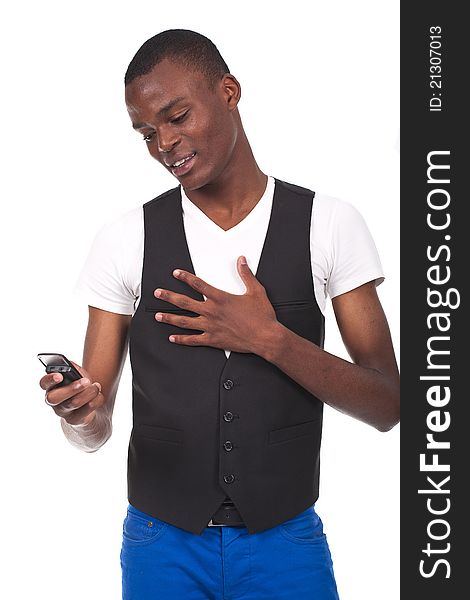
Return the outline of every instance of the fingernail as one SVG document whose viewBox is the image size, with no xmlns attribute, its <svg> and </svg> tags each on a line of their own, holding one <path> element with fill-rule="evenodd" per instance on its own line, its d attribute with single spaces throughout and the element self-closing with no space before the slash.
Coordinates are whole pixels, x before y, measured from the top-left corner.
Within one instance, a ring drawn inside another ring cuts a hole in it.
<svg viewBox="0 0 470 600">
<path fill-rule="evenodd" d="M 156 289 L 154 293 L 155 296 L 158 297 L 161 295 L 161 289 Z"/>
<path fill-rule="evenodd" d="M 245 256 L 241 256 L 241 261 L 240 259 L 241 264 L 247 264 L 247 261 Z"/>
<path fill-rule="evenodd" d="M 57 374 L 54 374 L 52 377 L 53 381 L 56 382 L 60 382 L 61 380 L 61 375 Z"/>
<path fill-rule="evenodd" d="M 157 321 L 161 321 L 163 317 L 162 313 L 156 313 L 156 316 L 155 317 Z"/>
<path fill-rule="evenodd" d="M 175 338 L 174 336 L 170 336 L 169 339 L 170 342 L 175 342 Z"/>
<path fill-rule="evenodd" d="M 175 276 L 179 276 L 181 273 L 182 272 L 178 269 L 177 269 L 173 271 L 173 275 Z"/>
<path fill-rule="evenodd" d="M 94 384 L 98 389 L 101 394 L 102 389 L 101 384 L 98 382 L 94 382 L 93 386 Z"/>
</svg>

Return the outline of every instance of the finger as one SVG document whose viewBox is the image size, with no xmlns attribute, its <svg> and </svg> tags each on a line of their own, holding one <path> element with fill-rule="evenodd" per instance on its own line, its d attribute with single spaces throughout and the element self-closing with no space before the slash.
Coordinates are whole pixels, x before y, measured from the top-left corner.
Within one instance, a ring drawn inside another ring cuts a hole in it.
<svg viewBox="0 0 470 600">
<path fill-rule="evenodd" d="M 91 385 L 89 378 L 82 378 L 82 379 L 66 385 L 58 387 L 54 386 L 50 387 L 46 392 L 45 403 L 51 406 L 55 406 L 74 396 L 81 391 Z"/>
<path fill-rule="evenodd" d="M 154 292 L 155 297 L 168 302 L 180 308 L 186 309 L 201 315 L 200 311 L 204 309 L 205 302 L 196 300 L 185 295 L 161 288 L 157 288 Z"/>
<path fill-rule="evenodd" d="M 105 401 L 103 395 L 99 394 L 95 399 L 74 411 L 68 414 L 63 417 L 66 421 L 68 423 L 72 425 L 84 425 L 93 419 L 88 418 L 99 408 L 104 405 Z"/>
<path fill-rule="evenodd" d="M 261 285 L 251 270 L 247 262 L 246 257 L 242 256 L 239 256 L 237 262 L 237 269 L 240 276 L 246 288 L 247 292 L 251 291 L 257 286 Z"/>
<path fill-rule="evenodd" d="M 73 413 L 69 414 L 67 417 L 63 417 L 66 422 L 70 425 L 79 426 L 85 426 L 94 420 L 94 418 L 96 415 L 96 410 L 90 407 L 90 404 L 88 404 Z"/>
<path fill-rule="evenodd" d="M 177 335 L 173 334 L 169 337 L 169 341 L 173 343 L 190 346 L 207 346 L 211 345 L 208 335 L 205 333 L 197 335 Z"/>
<path fill-rule="evenodd" d="M 55 373 L 51 374 L 47 374 L 43 376 L 40 380 L 39 384 L 40 386 L 43 390 L 47 390 L 61 382 L 63 378 L 62 374 L 58 373 Z"/>
<path fill-rule="evenodd" d="M 193 317 L 177 315 L 170 313 L 163 313 L 159 312 L 155 314 L 155 318 L 158 322 L 162 322 L 170 324 L 179 327 L 187 329 L 192 329 L 202 331 L 204 331 L 204 327 L 203 322 L 201 317 Z"/>
<path fill-rule="evenodd" d="M 91 384 L 86 389 L 56 405 L 53 408 L 54 412 L 59 416 L 66 418 L 72 413 L 74 413 L 78 410 L 91 403 L 91 410 L 95 410 L 97 406 L 104 402 L 104 398 L 96 384 Z"/>
<path fill-rule="evenodd" d="M 172 274 L 178 279 L 186 283 L 206 297 L 215 299 L 220 297 L 225 292 L 209 284 L 202 279 L 193 274 L 183 270 L 179 269 L 175 269 Z"/>
</svg>

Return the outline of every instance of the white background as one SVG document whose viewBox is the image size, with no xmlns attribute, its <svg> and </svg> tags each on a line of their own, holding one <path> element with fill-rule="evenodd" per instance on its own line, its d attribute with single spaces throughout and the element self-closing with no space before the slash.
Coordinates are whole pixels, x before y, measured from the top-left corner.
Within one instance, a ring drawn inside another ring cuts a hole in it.
<svg viewBox="0 0 470 600">
<path fill-rule="evenodd" d="M 126 508 L 126 453 L 131 424 L 131 393 L 129 365 L 125 369 L 116 401 L 113 438 L 97 453 L 85 454 L 71 447 L 63 437 L 58 418 L 46 404 L 37 382 L 44 372 L 36 358 L 37 352 L 61 352 L 80 363 L 88 310 L 71 292 L 94 235 L 104 222 L 176 185 L 176 181 L 148 156 L 144 143 L 131 128 L 123 100 L 123 76 L 130 59 L 147 38 L 164 29 L 181 27 L 198 31 L 213 39 L 242 86 L 241 116 L 260 167 L 271 175 L 352 202 L 364 216 L 378 247 L 387 279 L 378 289 L 399 355 L 399 307 L 398 2 L 336 1 L 223 3 L 217 2 L 90 2 L 72 3 L 46 1 L 13 3 L 1 19 L 2 91 L 2 213 L 1 226 L 3 343 L 2 348 L 2 543 L 7 560 L 0 583 L 0 595 L 10 600 L 27 598 L 113 600 L 120 597 L 120 551 L 122 522 Z M 399 596 L 399 427 L 385 434 L 326 407 L 322 450 L 321 493 L 316 507 L 324 522 L 342 600 L 396 600 Z M 325 349 L 347 359 L 329 303 Z"/>
</svg>

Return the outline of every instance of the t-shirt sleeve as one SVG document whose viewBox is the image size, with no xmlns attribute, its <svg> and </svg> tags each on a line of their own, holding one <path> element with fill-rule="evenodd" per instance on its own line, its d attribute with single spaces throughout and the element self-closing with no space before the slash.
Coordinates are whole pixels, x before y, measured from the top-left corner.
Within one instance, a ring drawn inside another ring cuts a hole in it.
<svg viewBox="0 0 470 600">
<path fill-rule="evenodd" d="M 104 310 L 120 314 L 133 314 L 135 309 L 136 295 L 133 284 L 129 281 L 127 265 L 133 249 L 129 247 L 129 231 L 126 236 L 123 230 L 125 223 L 129 222 L 129 214 L 106 224 L 99 230 L 94 239 L 73 291 L 89 305 Z M 135 214 L 131 220 L 135 221 Z"/>
<path fill-rule="evenodd" d="M 385 278 L 377 249 L 368 227 L 363 217 L 355 207 L 347 202 L 337 200 L 332 217 L 332 227 L 331 234 L 332 240 L 329 270 L 329 275 L 327 281 L 327 292 L 331 299 L 368 282 L 374 280 L 377 287 Z"/>
</svg>

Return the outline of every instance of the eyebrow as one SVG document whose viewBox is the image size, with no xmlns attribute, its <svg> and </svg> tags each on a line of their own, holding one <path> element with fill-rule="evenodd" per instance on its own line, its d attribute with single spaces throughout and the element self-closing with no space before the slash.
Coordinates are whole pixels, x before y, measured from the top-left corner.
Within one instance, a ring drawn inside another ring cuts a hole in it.
<svg viewBox="0 0 470 600">
<path fill-rule="evenodd" d="M 168 113 L 174 106 L 186 98 L 182 97 L 184 96 L 178 96 L 163 106 L 157 113 L 157 115 L 162 115 L 160 114 Z M 139 129 L 144 127 L 147 125 L 144 123 L 137 123 L 132 125 L 134 129 Z"/>
</svg>

